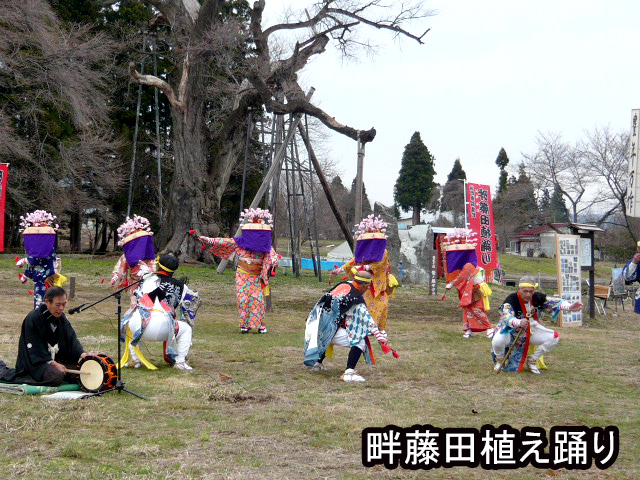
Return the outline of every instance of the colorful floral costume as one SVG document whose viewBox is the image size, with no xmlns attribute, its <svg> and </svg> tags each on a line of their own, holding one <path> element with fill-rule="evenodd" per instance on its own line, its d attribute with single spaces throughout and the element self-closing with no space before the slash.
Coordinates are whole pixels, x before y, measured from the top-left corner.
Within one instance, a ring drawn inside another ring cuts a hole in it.
<svg viewBox="0 0 640 480">
<path fill-rule="evenodd" d="M 122 320 L 121 327 L 121 334 L 124 338 L 129 333 L 131 337 L 130 344 L 133 348 L 129 352 L 135 364 L 139 364 L 140 360 L 135 348 L 140 341 L 164 342 L 165 360 L 170 364 L 186 362 L 191 345 L 192 329 L 200 303 L 198 292 L 191 290 L 180 280 L 175 279 L 162 269 L 154 274 L 147 275 L 134 291 L 138 300 L 137 305 L 126 313 Z"/>
<path fill-rule="evenodd" d="M 457 288 L 459 294 L 460 302 L 459 306 L 462 307 L 463 321 L 463 328 L 465 332 L 469 331 L 476 332 L 484 331 L 492 328 L 492 324 L 490 323 L 486 312 L 489 310 L 489 297 L 492 292 L 484 280 L 484 269 L 467 262 L 451 285 Z"/>
<path fill-rule="evenodd" d="M 389 296 L 395 286 L 390 285 L 396 279 L 391 274 L 391 270 L 387 251 L 385 248 L 383 259 L 377 262 L 373 261 L 364 261 L 358 264 L 355 257 L 341 267 L 348 275 L 350 279 L 353 279 L 353 274 L 350 269 L 357 265 L 367 265 L 373 275 L 373 279 L 369 288 L 363 295 L 365 301 L 369 312 L 380 329 L 385 330 L 387 325 L 388 315 Z"/>
<path fill-rule="evenodd" d="M 530 321 L 525 330 L 519 337 L 513 350 L 502 369 L 507 372 L 522 371 L 527 362 L 536 364 L 540 358 L 554 348 L 558 343 L 558 332 L 539 324 L 538 312 L 546 312 L 554 318 L 563 310 L 568 310 L 571 305 L 569 301 L 554 298 L 541 301 L 539 306 L 535 307 L 531 303 L 525 304 L 517 291 L 508 296 L 499 308 L 500 318 L 492 343 L 492 352 L 494 360 L 502 361 L 506 353 L 517 337 L 521 329 L 521 320 L 526 318 Z M 529 354 L 529 346 L 538 346 L 533 354 Z"/>
<path fill-rule="evenodd" d="M 21 259 L 16 256 L 16 264 L 18 268 L 26 267 L 24 273 L 18 275 L 20 282 L 25 284 L 29 278 L 34 282 L 34 309 L 44 302 L 44 296 L 46 289 L 53 285 L 61 286 L 68 279 L 60 274 L 61 266 L 61 261 L 57 256 L 55 251 L 57 224 L 55 224 L 55 216 L 43 210 L 38 210 L 21 217 L 21 228 L 27 257 Z"/>
<path fill-rule="evenodd" d="M 140 281 L 145 273 L 155 272 L 155 248 L 153 242 L 153 233 L 150 229 L 149 220 L 135 214 L 133 218 L 127 217 L 126 221 L 118 228 L 118 235 L 120 239 L 118 245 L 122 246 L 124 253 L 119 259 L 112 272 L 111 287 L 119 289 Z M 137 304 L 137 298 L 134 293 L 136 288 L 129 289 L 131 309 Z"/>
<path fill-rule="evenodd" d="M 357 265 L 364 265 L 368 266 L 373 278 L 369 288 L 363 295 L 368 310 L 379 328 L 384 331 L 387 325 L 389 297 L 398 285 L 396 278 L 392 275 L 386 243 L 386 230 L 387 224 L 378 217 L 370 215 L 357 226 L 356 234 L 357 236 L 356 255 L 339 269 L 347 273 L 350 279 L 354 279 L 353 267 Z"/>
<path fill-rule="evenodd" d="M 231 259 L 234 255 L 238 255 L 238 266 L 236 270 L 236 289 L 241 331 L 245 333 L 252 329 L 257 329 L 261 333 L 266 333 L 266 326 L 264 321 L 265 311 L 264 290 L 269 289 L 269 277 L 278 265 L 280 257 L 271 246 L 271 216 L 267 210 L 253 209 L 244 211 L 241 221 L 247 221 L 242 227 L 242 236 L 233 238 L 212 238 L 200 236 L 200 240 L 210 246 L 210 253 L 224 259 Z"/>
</svg>

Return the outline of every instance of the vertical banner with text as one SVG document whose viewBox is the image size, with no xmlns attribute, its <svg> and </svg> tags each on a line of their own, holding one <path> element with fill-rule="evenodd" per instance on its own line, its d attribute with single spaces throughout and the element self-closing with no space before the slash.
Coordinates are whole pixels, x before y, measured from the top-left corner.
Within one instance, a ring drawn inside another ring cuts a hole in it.
<svg viewBox="0 0 640 480">
<path fill-rule="evenodd" d="M 4 241 L 5 219 L 6 198 L 7 184 L 9 164 L 0 164 L 0 252 L 4 252 Z"/>
<path fill-rule="evenodd" d="M 491 196 L 490 191 L 490 186 L 471 183 L 467 183 L 467 194 L 468 228 L 477 233 L 477 243 L 476 250 L 478 261 L 478 266 L 483 268 L 488 272 L 498 268 L 498 257 L 495 233 L 494 220 Z"/>
<path fill-rule="evenodd" d="M 627 215 L 631 217 L 640 217 L 640 192 L 638 164 L 638 159 L 640 152 L 640 130 L 639 132 L 640 109 L 634 109 L 632 112 L 632 117 L 629 147 L 628 157 L 629 155 L 628 168 L 626 211 Z"/>
</svg>

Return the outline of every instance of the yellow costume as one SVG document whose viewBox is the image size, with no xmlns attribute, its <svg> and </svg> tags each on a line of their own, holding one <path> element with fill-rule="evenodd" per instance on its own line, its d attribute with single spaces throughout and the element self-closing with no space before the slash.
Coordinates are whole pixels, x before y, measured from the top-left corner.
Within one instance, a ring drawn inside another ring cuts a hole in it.
<svg viewBox="0 0 640 480">
<path fill-rule="evenodd" d="M 362 265 L 369 265 L 373 278 L 370 288 L 363 294 L 369 312 L 374 319 L 380 330 L 385 330 L 387 326 L 389 297 L 398 285 L 397 281 L 391 273 L 388 252 L 386 249 L 382 260 L 377 262 L 363 262 Z M 354 277 L 350 269 L 356 265 L 355 257 L 341 267 L 348 275 L 351 281 Z"/>
</svg>

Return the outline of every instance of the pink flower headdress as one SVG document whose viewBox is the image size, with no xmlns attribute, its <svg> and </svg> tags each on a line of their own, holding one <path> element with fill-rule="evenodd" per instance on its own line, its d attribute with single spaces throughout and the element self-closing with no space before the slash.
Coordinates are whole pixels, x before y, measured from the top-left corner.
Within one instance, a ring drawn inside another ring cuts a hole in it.
<svg viewBox="0 0 640 480">
<path fill-rule="evenodd" d="M 269 210 L 258 208 L 253 208 L 251 209 L 246 209 L 241 213 L 240 218 L 240 222 L 242 225 L 251 224 L 262 224 L 272 226 L 273 224 L 273 218 Z"/>
<path fill-rule="evenodd" d="M 59 230 L 59 225 L 55 222 L 57 218 L 56 216 L 44 210 L 37 210 L 20 217 L 20 227 L 19 231 L 22 232 L 26 229 L 30 227 L 51 227 L 55 231 Z"/>
<path fill-rule="evenodd" d="M 150 223 L 148 219 L 144 217 L 134 214 L 133 219 L 127 216 L 125 222 L 117 229 L 117 233 L 119 240 L 117 245 L 122 246 L 125 242 L 126 237 L 135 232 L 139 231 L 143 231 L 148 232 L 152 234 Z"/>
<path fill-rule="evenodd" d="M 477 244 L 477 233 L 468 228 L 455 228 L 451 233 L 446 234 L 442 245 L 463 244 L 467 244 L 471 245 L 475 247 Z"/>
<path fill-rule="evenodd" d="M 356 226 L 356 230 L 355 234 L 356 238 L 357 238 L 366 233 L 380 233 L 385 234 L 388 224 L 382 220 L 379 216 L 375 216 L 371 214 L 366 217 Z"/>
</svg>

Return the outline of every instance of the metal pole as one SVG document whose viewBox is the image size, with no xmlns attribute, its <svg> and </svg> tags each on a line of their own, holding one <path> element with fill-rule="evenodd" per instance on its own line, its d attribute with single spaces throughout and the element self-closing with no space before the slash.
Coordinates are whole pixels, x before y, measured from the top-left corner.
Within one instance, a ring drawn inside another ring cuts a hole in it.
<svg viewBox="0 0 640 480">
<path fill-rule="evenodd" d="M 245 146 L 244 159 L 243 171 L 241 191 L 240 206 L 240 214 L 242 214 L 244 206 L 244 199 L 246 183 L 246 179 L 248 159 L 250 139 L 252 124 L 251 119 L 253 118 L 250 111 L 247 116 L 247 134 Z"/>
<path fill-rule="evenodd" d="M 315 276 L 319 275 L 319 265 L 317 264 L 314 249 L 314 240 L 311 233 L 311 220 L 309 215 L 309 211 L 306 199 L 304 187 L 304 180 L 302 164 L 300 160 L 297 142 L 294 142 L 294 148 L 295 152 L 294 159 L 299 176 L 300 189 L 302 200 L 304 214 L 306 222 L 307 232 L 308 239 L 310 243 L 310 252 Z M 311 177 L 310 172 L 309 170 L 309 177 Z"/>
<path fill-rule="evenodd" d="M 463 187 L 464 207 L 464 227 L 468 229 L 468 221 L 467 214 L 468 210 L 467 201 L 467 183 L 466 179 L 461 179 L 463 182 Z"/>
<path fill-rule="evenodd" d="M 127 212 L 127 216 L 130 216 L 131 212 L 133 188 L 133 183 L 136 159 L 137 140 L 139 129 L 139 124 L 140 110 L 142 91 L 142 84 L 139 84 L 137 100 L 136 115 L 134 134 L 132 145 L 132 156 L 129 180 Z M 144 65 L 146 46 L 146 33 L 143 31 L 143 51 L 142 49 L 143 56 L 141 62 L 141 75 L 144 75 Z"/>
<path fill-rule="evenodd" d="M 269 170 L 266 174 L 262 183 L 252 201 L 249 208 L 256 208 L 262 199 L 269 186 L 270 183 L 281 164 L 286 152 L 286 146 L 291 139 L 301 119 L 301 114 L 295 114 L 292 122 L 288 131 L 284 142 L 276 152 L 273 162 Z M 222 274 L 228 264 L 228 260 L 222 260 L 217 269 L 217 274 Z M 315 91 L 315 88 L 312 87 L 306 95 L 306 100 L 309 100 Z M 241 229 L 239 226 L 234 236 L 239 236 L 241 233 Z"/>
<path fill-rule="evenodd" d="M 159 97 L 158 88 L 154 86 L 154 100 L 155 116 L 156 138 L 157 175 L 158 179 L 158 192 L 159 214 L 160 223 L 163 219 L 163 202 L 162 189 L 161 154 L 160 126 L 159 111 Z M 153 54 L 154 74 L 157 78 L 157 44 L 154 38 L 153 45 Z"/>
<path fill-rule="evenodd" d="M 300 125 L 298 128 L 308 153 L 324 192 L 331 209 L 339 225 L 345 239 L 353 252 L 355 251 L 354 246 L 354 241 L 351 232 L 348 228 L 335 202 L 330 186 L 323 173 L 307 134 Z"/>
<path fill-rule="evenodd" d="M 315 187 L 314 187 L 312 163 L 311 156 L 307 154 L 308 160 L 308 166 L 310 189 L 311 193 L 313 228 L 315 245 L 317 262 L 318 262 L 318 276 L 319 282 L 322 282 L 322 261 L 320 255 L 318 233 L 316 214 Z M 305 123 L 304 130 L 306 133 L 308 139 L 308 128 L 307 117 L 305 113 Z M 298 129 L 303 129 L 300 125 Z"/>
<path fill-rule="evenodd" d="M 288 163 L 289 157 L 285 157 L 283 162 L 284 166 L 287 200 L 287 213 L 289 226 L 292 269 L 294 276 L 299 277 L 300 274 L 298 269 L 297 258 L 297 254 L 294 243 L 294 219 L 292 214 L 291 201 L 291 193 L 289 181 L 289 168 Z"/>
</svg>

